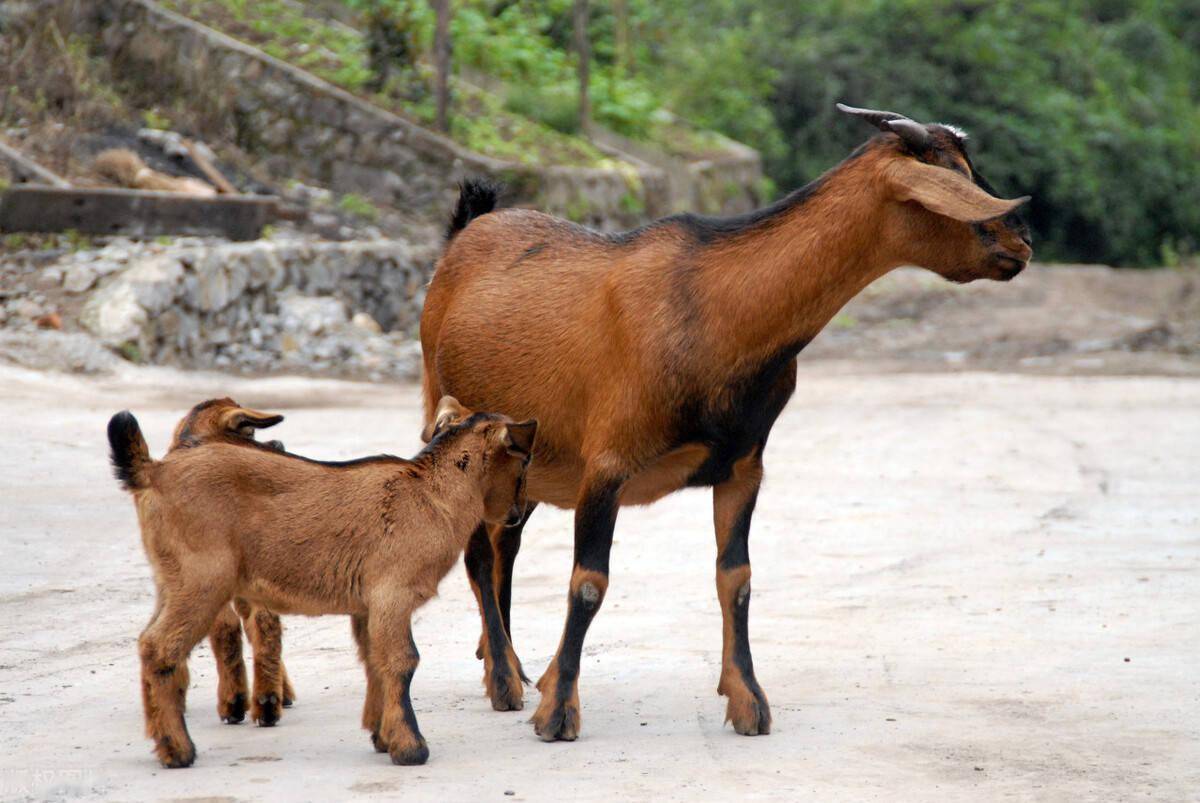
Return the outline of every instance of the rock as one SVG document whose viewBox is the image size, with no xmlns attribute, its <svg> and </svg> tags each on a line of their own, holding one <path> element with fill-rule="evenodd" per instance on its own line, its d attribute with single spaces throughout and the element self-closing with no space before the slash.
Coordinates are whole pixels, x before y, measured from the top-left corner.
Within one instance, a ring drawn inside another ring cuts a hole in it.
<svg viewBox="0 0 1200 803">
<path fill-rule="evenodd" d="M 8 306 L 9 316 L 23 323 L 30 323 L 45 313 L 43 307 L 32 298 L 24 297 L 10 302 Z"/>
<path fill-rule="evenodd" d="M 302 332 L 315 335 L 332 329 L 347 322 L 347 313 L 345 305 L 339 299 L 329 296 L 305 296 L 297 294 L 290 294 L 281 297 L 279 301 L 279 313 L 284 323 L 285 328 L 291 332 Z"/>
<path fill-rule="evenodd" d="M 114 281 L 130 284 L 139 304 L 152 314 L 160 312 L 173 305 L 179 292 L 184 271 L 178 259 L 165 255 L 159 255 L 140 260 Z"/>
<path fill-rule="evenodd" d="M 54 330 L 43 330 L 31 329 L 26 331 L 0 330 L 0 358 L 31 369 L 61 371 L 89 374 L 105 373 L 114 369 L 121 362 L 113 353 L 86 334 L 77 332 L 67 333 Z"/>
<path fill-rule="evenodd" d="M 382 328 L 370 314 L 361 311 L 354 314 L 351 320 L 351 324 L 362 331 L 372 334 L 382 334 Z"/>
<path fill-rule="evenodd" d="M 63 282 L 63 288 L 70 293 L 82 293 L 92 288 L 100 277 L 92 265 L 84 263 L 74 265 L 67 269 Z"/>
<path fill-rule="evenodd" d="M 196 285 L 189 299 L 190 305 L 202 311 L 211 312 L 224 308 L 231 299 L 231 289 L 229 277 L 224 268 L 225 256 L 221 252 L 214 250 L 201 259 L 195 268 Z"/>
<path fill-rule="evenodd" d="M 133 286 L 125 282 L 116 282 L 99 289 L 86 303 L 80 315 L 80 324 L 107 345 L 118 346 L 131 340 L 139 340 L 147 320 L 146 310 L 139 303 Z"/>
<path fill-rule="evenodd" d="M 251 289 L 258 289 L 264 287 L 277 287 L 279 278 L 286 273 L 272 247 L 258 247 L 249 250 L 246 254 L 247 278 L 247 286 Z"/>
<path fill-rule="evenodd" d="M 38 287 L 44 289 L 56 288 L 62 284 L 64 274 L 62 270 L 52 267 L 41 271 L 37 276 L 35 281 Z"/>
</svg>

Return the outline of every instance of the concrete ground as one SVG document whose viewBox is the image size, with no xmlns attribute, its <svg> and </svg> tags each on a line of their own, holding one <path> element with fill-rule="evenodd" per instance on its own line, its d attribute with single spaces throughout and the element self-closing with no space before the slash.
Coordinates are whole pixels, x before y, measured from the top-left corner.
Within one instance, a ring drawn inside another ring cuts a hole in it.
<svg viewBox="0 0 1200 803">
<path fill-rule="evenodd" d="M 454 569 L 416 624 L 422 659 L 412 696 L 433 755 L 424 768 L 393 768 L 357 726 L 364 685 L 345 618 L 287 619 L 284 656 L 300 697 L 276 729 L 221 725 L 215 716 L 215 676 L 207 644 L 193 652 L 189 725 L 200 754 L 192 770 L 162 771 L 142 734 L 135 638 L 152 610 L 151 584 L 130 504 L 106 467 L 105 422 L 118 408 L 133 408 L 158 454 L 181 412 L 199 399 L 224 394 L 289 416 L 273 434 L 294 450 L 328 459 L 417 449 L 417 389 L 284 378 L 249 380 L 139 368 L 90 380 L 0 366 L 0 799 L 172 800 L 403 798 L 409 800 L 813 799 L 818 800 L 1200 800 L 1200 530 L 1200 379 L 1043 376 L 970 373 L 855 373 L 863 368 L 830 362 L 802 367 L 800 388 L 774 431 L 752 539 L 755 580 L 751 627 L 757 673 L 773 704 L 774 732 L 767 737 L 741 738 L 723 724 L 724 702 L 716 696 L 721 630 L 714 584 L 709 495 L 693 490 L 620 515 L 608 599 L 587 640 L 582 677 L 583 733 L 578 743 L 541 744 L 526 720 L 538 697 L 530 687 L 524 713 L 494 713 L 483 695 L 475 649 L 479 620 L 461 568 Z M 514 592 L 514 642 L 531 675 L 538 675 L 558 642 L 571 557 L 568 513 L 540 510 L 527 529 Z"/>
</svg>

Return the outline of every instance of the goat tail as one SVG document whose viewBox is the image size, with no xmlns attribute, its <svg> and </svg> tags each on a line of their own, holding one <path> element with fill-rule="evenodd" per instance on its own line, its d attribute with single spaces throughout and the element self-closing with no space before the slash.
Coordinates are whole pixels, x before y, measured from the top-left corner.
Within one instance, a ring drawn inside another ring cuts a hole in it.
<svg viewBox="0 0 1200 803">
<path fill-rule="evenodd" d="M 147 444 L 136 419 L 129 411 L 123 411 L 114 415 L 109 421 L 107 432 L 111 451 L 110 458 L 116 478 L 125 490 L 134 491 L 145 488 L 148 484 L 146 470 L 152 462 Z"/>
<path fill-rule="evenodd" d="M 494 210 L 501 190 L 500 186 L 485 178 L 465 179 L 460 185 L 460 192 L 446 232 L 446 240 L 450 241 L 473 220 Z"/>
</svg>

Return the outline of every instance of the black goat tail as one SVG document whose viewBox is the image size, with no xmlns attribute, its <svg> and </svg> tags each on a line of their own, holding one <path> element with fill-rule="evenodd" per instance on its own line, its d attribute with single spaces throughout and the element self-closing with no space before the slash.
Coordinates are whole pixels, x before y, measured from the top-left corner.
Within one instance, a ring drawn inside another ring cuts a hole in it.
<svg viewBox="0 0 1200 803">
<path fill-rule="evenodd" d="M 500 186 L 484 178 L 466 179 L 461 183 L 459 196 L 446 231 L 447 243 L 451 240 L 473 220 L 494 210 L 501 190 Z"/>
<path fill-rule="evenodd" d="M 115 476 L 125 490 L 134 491 L 147 487 L 146 470 L 152 462 L 146 442 L 135 417 L 128 411 L 123 411 L 114 415 L 109 421 L 107 433 L 111 451 L 110 457 Z"/>
</svg>

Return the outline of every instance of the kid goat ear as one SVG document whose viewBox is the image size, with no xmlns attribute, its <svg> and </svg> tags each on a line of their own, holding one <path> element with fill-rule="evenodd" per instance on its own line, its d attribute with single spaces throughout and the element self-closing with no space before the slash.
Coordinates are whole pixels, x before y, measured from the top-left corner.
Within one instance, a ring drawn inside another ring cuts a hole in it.
<svg viewBox="0 0 1200 803">
<path fill-rule="evenodd" d="M 249 426 L 258 429 L 268 428 L 276 425 L 284 420 L 284 416 L 280 414 L 272 414 L 251 409 L 238 407 L 227 412 L 223 416 L 224 425 L 228 429 L 235 430 L 245 426 Z"/>
<path fill-rule="evenodd" d="M 453 396 L 445 395 L 439 400 L 433 419 L 423 430 L 421 436 L 423 441 L 428 443 L 445 427 L 469 416 L 470 412 L 457 401 Z"/>
<path fill-rule="evenodd" d="M 531 456 L 538 424 L 535 418 L 523 422 L 508 424 L 504 437 L 504 443 L 507 451 L 510 455 L 523 458 Z"/>
</svg>

